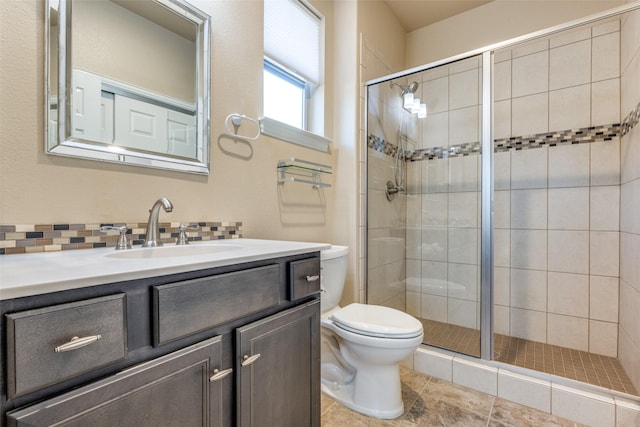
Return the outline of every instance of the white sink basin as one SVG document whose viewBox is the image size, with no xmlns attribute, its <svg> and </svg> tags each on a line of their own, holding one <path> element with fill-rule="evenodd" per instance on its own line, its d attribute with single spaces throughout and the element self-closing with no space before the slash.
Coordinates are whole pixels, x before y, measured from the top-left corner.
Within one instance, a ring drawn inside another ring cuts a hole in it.
<svg viewBox="0 0 640 427">
<path fill-rule="evenodd" d="M 189 245 L 156 247 L 116 251 L 105 255 L 106 257 L 120 259 L 150 259 L 191 256 L 218 254 L 222 252 L 227 252 L 241 249 L 241 245 L 225 244 L 211 244 L 209 245 Z"/>
</svg>

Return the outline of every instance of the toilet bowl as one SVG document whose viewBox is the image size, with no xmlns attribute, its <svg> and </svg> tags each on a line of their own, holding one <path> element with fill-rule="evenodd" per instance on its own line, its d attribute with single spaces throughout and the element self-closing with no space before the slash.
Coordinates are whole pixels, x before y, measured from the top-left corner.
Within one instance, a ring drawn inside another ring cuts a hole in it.
<svg viewBox="0 0 640 427">
<path fill-rule="evenodd" d="M 400 386 L 399 363 L 413 353 L 423 340 L 423 326 L 418 320 L 403 312 L 387 307 L 354 303 L 341 308 L 338 305 L 342 292 L 346 275 L 348 248 L 341 246 L 332 246 L 330 249 L 321 252 L 321 311 L 322 340 L 321 345 L 321 382 L 323 392 L 345 406 L 358 412 L 378 418 L 390 419 L 400 416 L 404 410 Z"/>
</svg>

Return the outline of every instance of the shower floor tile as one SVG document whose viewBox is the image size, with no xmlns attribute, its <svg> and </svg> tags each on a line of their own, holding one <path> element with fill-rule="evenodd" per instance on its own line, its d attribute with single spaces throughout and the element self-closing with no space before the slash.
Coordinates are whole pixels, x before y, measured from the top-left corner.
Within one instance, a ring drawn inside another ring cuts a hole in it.
<svg viewBox="0 0 640 427">
<path fill-rule="evenodd" d="M 494 334 L 494 346 L 495 360 L 530 369 L 575 380 L 602 387 L 634 395 L 639 395 L 619 362 L 616 358 L 598 355 L 548 344 L 530 341 L 524 339 Z M 480 353 L 480 335 L 478 330 L 423 319 L 419 319 L 423 324 L 425 336 L 424 342 L 430 345 L 478 357 Z"/>
</svg>

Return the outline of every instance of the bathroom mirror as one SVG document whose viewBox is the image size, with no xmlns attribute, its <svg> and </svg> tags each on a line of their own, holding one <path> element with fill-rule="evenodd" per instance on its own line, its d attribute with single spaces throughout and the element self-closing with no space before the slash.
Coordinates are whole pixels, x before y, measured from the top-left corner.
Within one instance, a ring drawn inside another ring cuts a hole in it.
<svg viewBox="0 0 640 427">
<path fill-rule="evenodd" d="M 46 66 L 45 151 L 50 154 L 202 174 L 209 174 L 210 72 L 210 16 L 181 0 L 47 0 L 45 19 Z"/>
</svg>

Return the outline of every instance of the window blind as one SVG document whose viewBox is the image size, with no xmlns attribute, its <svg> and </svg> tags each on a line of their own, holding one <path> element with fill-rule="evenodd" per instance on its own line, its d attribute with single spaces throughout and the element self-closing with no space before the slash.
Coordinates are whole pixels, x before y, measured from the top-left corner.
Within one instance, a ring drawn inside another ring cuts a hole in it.
<svg viewBox="0 0 640 427">
<path fill-rule="evenodd" d="M 321 18 L 304 4 L 297 0 L 264 0 L 264 47 L 265 55 L 315 85 L 320 85 L 322 76 L 320 55 L 321 51 Z"/>
</svg>

